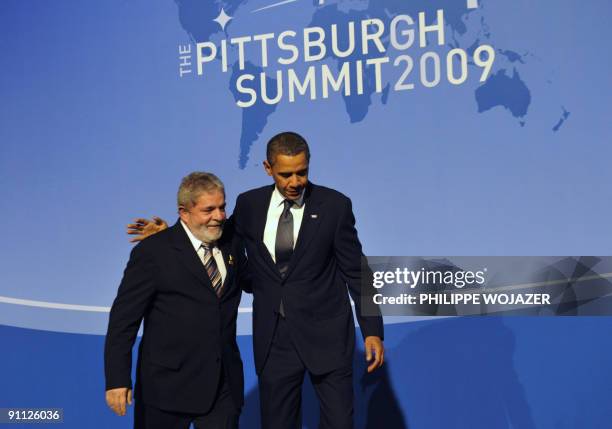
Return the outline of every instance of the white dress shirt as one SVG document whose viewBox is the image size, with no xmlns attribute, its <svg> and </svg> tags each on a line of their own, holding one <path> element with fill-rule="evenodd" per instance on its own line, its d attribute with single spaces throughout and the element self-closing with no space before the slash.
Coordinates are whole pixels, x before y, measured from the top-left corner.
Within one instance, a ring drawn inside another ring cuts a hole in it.
<svg viewBox="0 0 612 429">
<path fill-rule="evenodd" d="M 275 253 L 275 249 L 277 230 L 280 217 L 284 209 L 284 200 L 286 199 L 275 186 L 271 199 L 267 214 L 264 232 L 263 241 L 271 256 L 274 262 L 276 262 Z M 293 241 L 294 249 L 298 236 L 303 217 L 304 209 L 304 190 L 299 199 L 291 206 L 290 210 L 293 217 Z"/>
<path fill-rule="evenodd" d="M 181 220 L 181 223 L 187 234 L 192 244 L 202 263 L 204 263 L 204 250 L 202 247 L 202 241 L 195 237 L 186 224 Z M 227 272 L 223 256 L 221 251 L 214 245 L 212 248 L 212 253 L 217 266 L 222 278 L 222 284 L 224 284 L 226 278 Z"/>
</svg>

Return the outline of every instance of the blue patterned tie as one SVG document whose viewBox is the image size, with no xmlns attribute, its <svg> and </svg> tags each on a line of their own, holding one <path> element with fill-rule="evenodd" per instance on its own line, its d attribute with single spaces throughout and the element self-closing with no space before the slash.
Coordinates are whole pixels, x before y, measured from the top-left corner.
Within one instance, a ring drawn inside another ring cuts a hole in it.
<svg viewBox="0 0 612 429">
<path fill-rule="evenodd" d="M 212 253 L 212 248 L 202 243 L 201 247 L 204 249 L 203 263 L 208 275 L 210 280 L 211 280 L 212 286 L 217 296 L 220 297 L 222 290 L 222 277 Z"/>
</svg>

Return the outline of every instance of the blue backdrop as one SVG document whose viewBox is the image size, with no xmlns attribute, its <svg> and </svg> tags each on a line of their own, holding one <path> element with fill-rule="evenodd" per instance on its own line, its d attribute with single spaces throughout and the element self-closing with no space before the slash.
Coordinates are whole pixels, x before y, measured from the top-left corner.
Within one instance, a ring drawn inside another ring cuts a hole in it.
<svg viewBox="0 0 612 429">
<path fill-rule="evenodd" d="M 352 198 L 360 237 L 367 255 L 610 255 L 612 188 L 609 106 L 611 55 L 606 34 L 612 6 L 607 1 L 445 0 L 364 1 L 184 0 L 83 2 L 72 0 L 5 0 L 0 7 L 0 206 L 4 236 L 0 243 L 0 380 L 0 407 L 62 407 L 66 427 L 129 427 L 132 419 L 113 416 L 104 403 L 102 347 L 110 307 L 130 250 L 123 226 L 136 216 L 176 217 L 175 194 L 181 177 L 193 170 L 214 170 L 226 184 L 230 213 L 237 193 L 270 182 L 261 165 L 267 139 L 281 130 L 296 130 L 312 145 L 311 180 L 340 190 Z M 602 428 L 612 419 L 610 318 L 457 318 L 443 319 L 387 318 L 387 367 L 375 376 L 365 376 L 361 350 L 356 351 L 356 427 L 447 428 Z M 242 297 L 238 339 L 245 361 L 247 397 L 242 427 L 257 428 L 257 393 L 251 353 L 250 296 Z M 305 28 L 318 28 L 326 35 L 318 58 L 307 62 L 302 39 Z M 267 65 L 259 41 L 245 42 L 242 68 L 239 47 L 231 38 L 269 34 Z M 291 54 L 278 43 L 278 34 L 290 30 L 299 55 L 290 65 L 278 62 Z M 311 388 L 306 388 L 304 427 L 316 428 L 316 403 Z M 302 82 L 312 73 L 314 91 L 289 97 L 291 73 Z M 355 44 L 354 52 L 341 59 L 333 50 L 331 25 L 336 24 L 339 49 Z M 324 97 L 325 75 L 348 79 Z M 383 28 L 379 45 L 371 39 L 364 54 L 362 37 Z M 438 23 L 441 29 L 420 37 L 419 28 Z M 397 47 L 408 40 L 410 27 L 416 30 L 411 47 Z M 262 96 L 275 97 L 283 84 L 279 102 L 266 103 Z M 254 94 L 257 100 L 250 107 L 238 107 Z"/>
</svg>

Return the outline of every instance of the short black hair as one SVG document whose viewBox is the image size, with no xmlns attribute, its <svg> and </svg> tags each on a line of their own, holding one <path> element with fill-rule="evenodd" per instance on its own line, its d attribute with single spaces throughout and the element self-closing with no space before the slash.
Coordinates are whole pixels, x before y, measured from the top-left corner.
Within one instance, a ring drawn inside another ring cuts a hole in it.
<svg viewBox="0 0 612 429">
<path fill-rule="evenodd" d="M 267 144 L 266 155 L 268 163 L 272 165 L 277 155 L 281 154 L 289 156 L 295 156 L 304 152 L 308 163 L 310 159 L 310 152 L 309 147 L 305 139 L 300 135 L 294 132 L 282 132 L 272 137 Z"/>
</svg>

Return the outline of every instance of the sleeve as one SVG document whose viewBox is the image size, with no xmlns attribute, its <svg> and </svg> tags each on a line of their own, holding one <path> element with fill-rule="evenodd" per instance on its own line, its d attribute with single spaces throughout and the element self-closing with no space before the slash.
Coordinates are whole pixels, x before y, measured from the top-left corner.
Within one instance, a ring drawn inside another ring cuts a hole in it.
<svg viewBox="0 0 612 429">
<path fill-rule="evenodd" d="M 106 390 L 119 387 L 131 387 L 132 348 L 141 322 L 154 296 L 155 291 L 154 280 L 154 272 L 155 268 L 152 260 L 143 250 L 141 245 L 137 245 L 132 251 L 115 299 L 111 308 L 105 344 L 104 358 L 105 366 Z"/>
<path fill-rule="evenodd" d="M 334 250 L 343 278 L 348 285 L 349 293 L 355 304 L 357 318 L 363 337 L 376 336 L 384 339 L 384 330 L 382 317 L 379 308 L 371 303 L 372 297 L 375 293 L 371 280 L 373 275 L 367 264 L 362 264 L 362 258 L 365 258 L 355 227 L 355 220 L 350 199 L 344 198 L 340 216 L 334 238 Z M 368 316 L 363 315 L 362 308 L 367 299 L 368 300 Z M 362 276 L 364 280 L 362 287 Z"/>
</svg>

